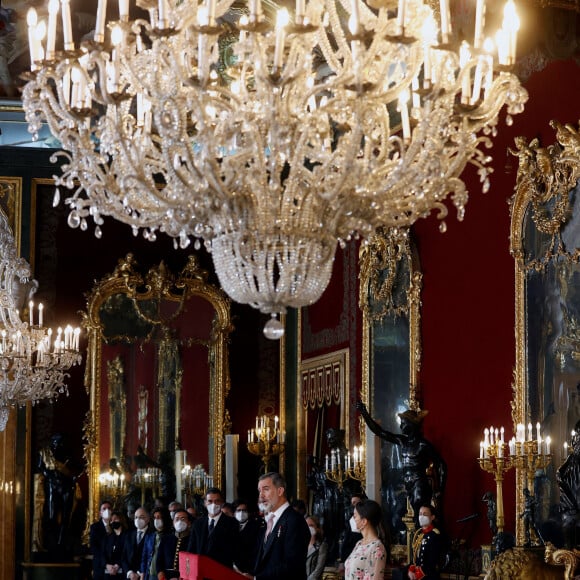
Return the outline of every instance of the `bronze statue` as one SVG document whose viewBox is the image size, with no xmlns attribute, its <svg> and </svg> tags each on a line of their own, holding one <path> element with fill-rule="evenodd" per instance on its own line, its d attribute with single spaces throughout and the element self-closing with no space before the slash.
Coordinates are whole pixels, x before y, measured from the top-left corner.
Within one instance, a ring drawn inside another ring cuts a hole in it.
<svg viewBox="0 0 580 580">
<path fill-rule="evenodd" d="M 535 522 L 535 512 L 537 504 L 537 500 L 530 492 L 528 488 L 523 488 L 524 500 L 524 511 L 519 515 L 520 519 L 523 519 L 525 538 L 524 547 L 530 547 L 534 545 L 532 539 L 532 530 L 534 531 L 538 539 L 543 546 L 544 542 L 542 536 Z"/>
<path fill-rule="evenodd" d="M 385 430 L 375 421 L 371 417 L 364 403 L 359 400 L 356 405 L 371 431 L 381 438 L 400 447 L 403 467 L 403 478 L 406 494 L 416 516 L 418 516 L 419 510 L 422 505 L 434 505 L 439 508 L 438 504 L 446 483 L 447 468 L 445 462 L 432 444 L 424 438 L 422 431 L 422 422 L 427 412 L 410 410 L 399 413 L 401 434 L 396 434 Z"/>
<path fill-rule="evenodd" d="M 77 496 L 77 480 L 81 472 L 79 466 L 75 465 L 65 438 L 62 434 L 56 434 L 51 437 L 49 445 L 40 451 L 37 467 L 43 477 L 44 499 L 42 526 L 44 549 L 62 552 L 69 549 L 71 531 L 70 529 Z"/>
<path fill-rule="evenodd" d="M 560 510 L 562 517 L 562 528 L 566 548 L 571 549 L 577 546 L 576 532 L 580 519 L 580 421 L 578 421 L 575 426 L 570 453 L 563 464 L 558 468 L 556 476 L 560 491 Z"/>
<path fill-rule="evenodd" d="M 486 491 L 482 498 L 482 502 L 487 503 L 487 517 L 488 521 L 492 534 L 492 543 L 498 531 L 497 524 L 497 506 L 495 498 L 491 491 Z"/>
</svg>

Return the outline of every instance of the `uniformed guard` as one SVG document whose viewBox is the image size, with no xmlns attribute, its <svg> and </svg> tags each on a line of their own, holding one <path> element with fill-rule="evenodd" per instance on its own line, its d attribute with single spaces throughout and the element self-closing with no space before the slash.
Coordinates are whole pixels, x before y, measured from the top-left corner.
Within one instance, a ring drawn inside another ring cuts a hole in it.
<svg viewBox="0 0 580 580">
<path fill-rule="evenodd" d="M 413 539 L 413 563 L 409 566 L 408 573 L 409 580 L 434 580 L 440 578 L 440 561 L 442 546 L 442 540 L 440 531 L 433 524 L 435 517 L 434 508 L 428 505 L 419 507 L 419 525 L 421 526 L 415 533 Z"/>
</svg>

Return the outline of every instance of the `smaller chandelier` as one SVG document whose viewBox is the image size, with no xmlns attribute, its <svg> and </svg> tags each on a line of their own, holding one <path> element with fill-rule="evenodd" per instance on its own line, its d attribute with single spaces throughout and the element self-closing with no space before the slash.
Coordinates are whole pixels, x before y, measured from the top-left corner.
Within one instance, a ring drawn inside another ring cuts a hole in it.
<svg viewBox="0 0 580 580">
<path fill-rule="evenodd" d="M 43 324 L 44 311 L 42 303 L 38 305 L 36 317 L 33 300 L 28 302 L 29 322 L 22 322 L 19 311 L 19 302 L 28 298 L 35 292 L 38 285 L 35 280 L 31 280 L 31 267 L 23 258 L 17 256 L 15 240 L 5 215 L 0 211 L 0 432 L 5 429 L 11 408 L 46 399 L 53 399 L 68 391 L 64 380 L 69 376 L 67 372 L 70 367 L 80 363 L 79 344 L 80 328 L 73 329 L 70 325 L 59 329 L 55 333 Z"/>
<path fill-rule="evenodd" d="M 528 95 L 511 70 L 515 60 L 518 21 L 513 0 L 506 2 L 503 25 L 493 40 L 484 36 L 485 1 L 477 0 L 473 38 L 459 40 L 452 31 L 448 0 L 440 0 L 440 27 L 433 10 L 424 0 L 297 0 L 293 18 L 286 9 L 279 10 L 274 27 L 259 0 L 249 0 L 247 8 L 226 0 L 139 0 L 144 17 L 130 20 L 128 0 L 119 3 L 119 18 L 106 24 L 106 0 L 98 0 L 94 38 L 76 44 L 72 34 L 69 0 L 49 0 L 48 25 L 31 12 L 29 31 L 32 68 L 22 101 L 31 132 L 36 134 L 45 120 L 66 151 L 53 157 L 64 160 L 56 184 L 71 189 L 69 225 L 86 229 L 91 218 L 99 238 L 104 216 L 112 216 L 153 241 L 159 231 L 174 237 L 176 246 L 206 245 L 223 289 L 237 302 L 249 304 L 273 315 L 316 302 L 329 282 L 336 247 L 359 235 L 368 236 L 378 227 L 405 227 L 436 210 L 442 219 L 448 212 L 444 202 L 449 196 L 461 220 L 468 195 L 460 176 L 468 163 L 476 166 L 484 190 L 488 189 L 491 157 L 482 150 L 491 146 L 501 108 L 506 105 L 508 116 L 521 112 Z M 57 24 L 62 19 L 63 49 L 55 49 Z"/>
</svg>

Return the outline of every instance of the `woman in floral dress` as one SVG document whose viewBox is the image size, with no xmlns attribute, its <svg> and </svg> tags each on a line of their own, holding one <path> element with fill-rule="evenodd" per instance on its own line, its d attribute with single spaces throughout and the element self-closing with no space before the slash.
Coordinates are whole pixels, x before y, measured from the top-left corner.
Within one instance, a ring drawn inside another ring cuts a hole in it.
<svg viewBox="0 0 580 580">
<path fill-rule="evenodd" d="M 363 500 L 356 505 L 350 527 L 357 529 L 362 535 L 362 539 L 357 544 L 345 563 L 345 580 L 383 580 L 386 563 L 386 551 L 379 535 L 382 519 L 382 511 L 380 506 L 377 502 L 370 500 Z"/>
</svg>

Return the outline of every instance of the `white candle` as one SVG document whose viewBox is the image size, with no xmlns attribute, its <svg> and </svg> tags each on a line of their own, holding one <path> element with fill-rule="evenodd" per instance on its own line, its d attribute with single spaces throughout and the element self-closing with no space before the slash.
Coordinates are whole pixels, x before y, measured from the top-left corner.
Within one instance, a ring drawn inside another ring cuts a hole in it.
<svg viewBox="0 0 580 580">
<path fill-rule="evenodd" d="M 477 59 L 477 64 L 475 70 L 475 74 L 473 90 L 470 102 L 471 105 L 475 105 L 479 100 L 482 86 L 483 72 L 483 61 L 481 56 Z"/>
<path fill-rule="evenodd" d="M 302 24 L 304 19 L 305 11 L 305 0 L 296 0 L 296 8 L 295 19 L 297 24 Z"/>
<path fill-rule="evenodd" d="M 166 23 L 167 15 L 167 9 L 166 0 L 159 0 L 158 5 L 158 28 L 163 29 L 166 27 L 167 21 Z"/>
<path fill-rule="evenodd" d="M 351 0 L 351 15 L 349 21 L 349 29 L 352 34 L 355 35 L 359 34 L 360 30 L 359 31 L 360 25 L 360 13 L 359 9 L 358 0 Z"/>
<path fill-rule="evenodd" d="M 550 450 L 551 444 L 551 437 L 549 436 L 547 436 L 545 442 L 545 451 L 546 455 L 550 455 L 550 454 L 551 448 Z"/>
<path fill-rule="evenodd" d="M 531 421 L 528 425 L 528 441 L 531 441 L 533 438 L 533 431 L 532 424 Z"/>
<path fill-rule="evenodd" d="M 480 441 L 480 452 L 479 456 L 481 460 L 484 456 L 484 445 L 483 441 Z"/>
<path fill-rule="evenodd" d="M 42 303 L 39 303 L 38 309 L 39 311 L 39 326 L 42 327 L 43 325 L 43 308 L 44 308 Z"/>
<path fill-rule="evenodd" d="M 95 26 L 94 41 L 97 43 L 103 43 L 105 39 L 105 26 L 106 18 L 107 0 L 98 0 Z"/>
<path fill-rule="evenodd" d="M 498 53 L 498 60 L 499 64 L 504 66 L 508 64 L 508 55 L 509 51 L 508 46 L 509 40 L 508 35 L 505 30 L 501 29 L 496 32 L 496 42 Z"/>
<path fill-rule="evenodd" d="M 250 0 L 250 22 L 254 23 L 260 21 L 261 11 L 261 0 Z"/>
<path fill-rule="evenodd" d="M 35 302 L 31 301 L 29 303 L 29 324 L 31 328 L 33 325 L 33 315 L 34 303 Z"/>
<path fill-rule="evenodd" d="M 406 90 L 401 93 L 399 101 L 399 110 L 401 114 L 401 119 L 403 138 L 405 141 L 409 141 L 411 136 L 410 127 L 409 112 L 408 110 L 409 92 Z"/>
<path fill-rule="evenodd" d="M 50 0 L 48 7 L 49 14 L 47 44 L 46 56 L 47 60 L 52 60 L 55 55 L 56 32 L 57 24 L 57 19 L 60 5 L 59 0 Z"/>
<path fill-rule="evenodd" d="M 449 0 L 440 0 L 441 24 L 442 43 L 446 45 L 449 41 L 450 27 L 450 21 Z"/>
<path fill-rule="evenodd" d="M 129 0 L 119 0 L 119 17 L 121 21 L 128 21 L 129 13 Z"/>
<path fill-rule="evenodd" d="M 474 49 L 480 49 L 482 44 L 483 38 L 484 21 L 485 13 L 485 0 L 477 0 L 476 3 L 475 29 L 474 40 Z"/>
<path fill-rule="evenodd" d="M 65 51 L 70 51 L 74 50 L 74 44 L 72 32 L 72 24 L 70 6 L 70 0 L 61 0 L 62 12 L 63 33 L 64 39 L 64 47 Z"/>
<path fill-rule="evenodd" d="M 210 26 L 214 26 L 215 24 L 216 12 L 216 0 L 207 0 L 208 5 L 209 25 Z"/>
<path fill-rule="evenodd" d="M 285 27 L 289 21 L 289 12 L 285 9 L 280 9 L 277 14 L 276 33 L 274 57 L 273 65 L 275 69 L 281 69 L 283 63 L 285 39 Z"/>
<path fill-rule="evenodd" d="M 520 26 L 520 23 L 513 0 L 508 0 L 504 8 L 504 18 L 502 27 L 506 32 L 508 36 L 508 54 L 509 64 L 513 64 L 515 62 L 517 39 L 517 32 Z"/>
<path fill-rule="evenodd" d="M 500 439 L 501 443 L 504 443 L 504 430 L 505 432 L 503 425 L 500 429 Z"/>
<path fill-rule="evenodd" d="M 398 0 L 397 24 L 397 34 L 404 34 L 405 20 L 405 16 L 406 0 Z"/>
<path fill-rule="evenodd" d="M 34 8 L 30 8 L 27 13 L 28 36 L 30 57 L 31 65 L 31 70 L 35 70 L 36 67 L 35 62 L 39 60 L 38 58 L 37 41 L 35 33 L 37 24 L 37 13 Z"/>
</svg>

